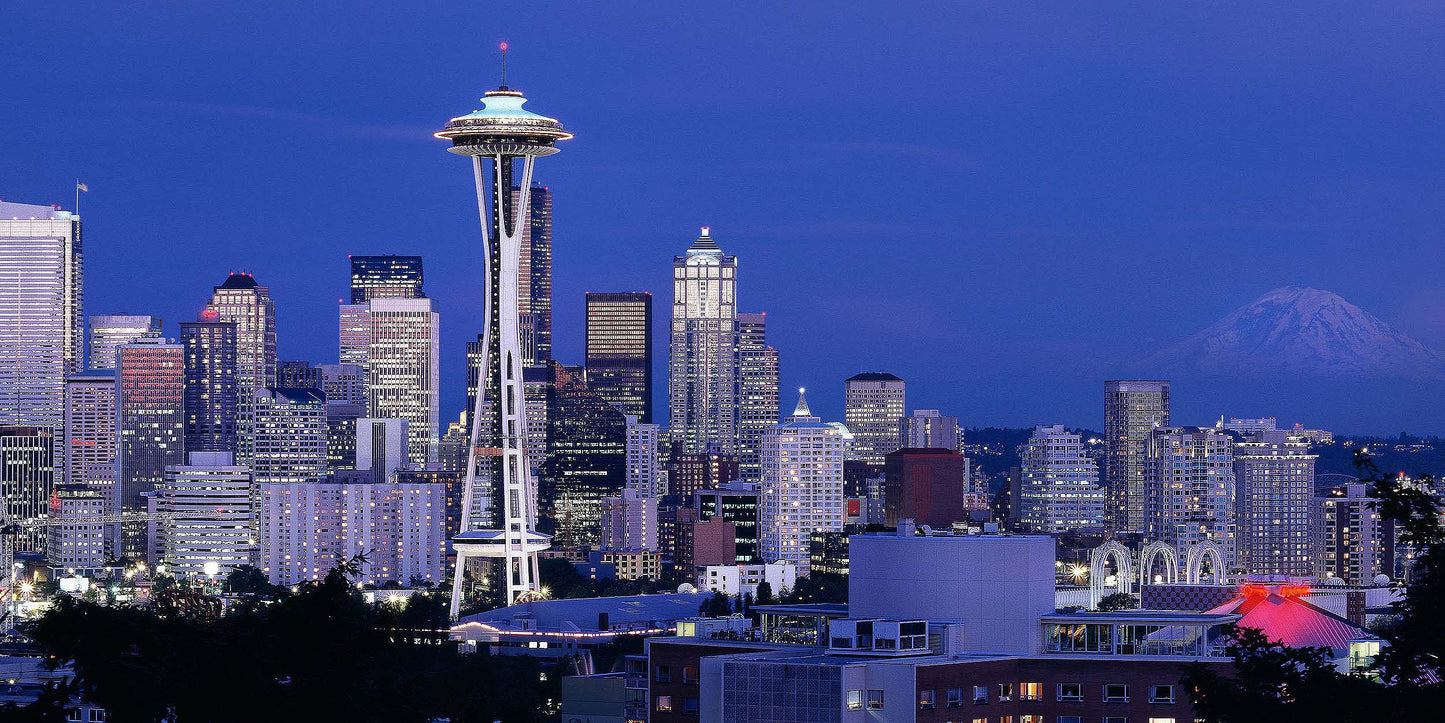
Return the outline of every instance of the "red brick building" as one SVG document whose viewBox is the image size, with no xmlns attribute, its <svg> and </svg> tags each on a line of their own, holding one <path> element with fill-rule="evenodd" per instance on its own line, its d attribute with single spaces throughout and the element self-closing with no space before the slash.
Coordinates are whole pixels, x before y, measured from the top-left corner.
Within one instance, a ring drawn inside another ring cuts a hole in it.
<svg viewBox="0 0 1445 723">
<path fill-rule="evenodd" d="M 903 448 L 885 456 L 885 525 L 896 528 L 899 519 L 913 519 L 916 524 L 946 530 L 955 522 L 969 519 L 965 512 L 964 498 L 967 471 L 965 458 L 955 451 L 941 448 Z"/>
</svg>

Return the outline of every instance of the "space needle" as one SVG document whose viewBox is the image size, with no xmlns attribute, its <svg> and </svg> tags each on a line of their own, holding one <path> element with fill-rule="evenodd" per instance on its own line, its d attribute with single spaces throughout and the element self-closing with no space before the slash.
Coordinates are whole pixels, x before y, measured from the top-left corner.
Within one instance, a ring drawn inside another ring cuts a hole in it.
<svg viewBox="0 0 1445 723">
<path fill-rule="evenodd" d="M 482 97 L 483 108 L 451 119 L 434 137 L 451 142 L 450 153 L 471 157 L 481 224 L 486 292 L 484 306 L 486 359 L 470 418 L 472 422 L 459 532 L 452 540 L 456 558 L 451 606 L 453 620 L 458 614 L 467 559 L 490 558 L 502 561 L 508 605 L 537 596 L 540 586 L 537 554 L 550 546 L 550 538 L 535 531 L 536 505 L 527 448 L 518 309 L 520 245 L 530 212 L 530 188 L 536 158 L 557 153 L 555 142 L 572 138 L 557 120 L 526 111 L 523 94 L 505 85 L 505 53 L 507 45 L 502 43 L 502 84 Z M 489 524 L 473 526 L 478 477 L 490 483 Z"/>
</svg>

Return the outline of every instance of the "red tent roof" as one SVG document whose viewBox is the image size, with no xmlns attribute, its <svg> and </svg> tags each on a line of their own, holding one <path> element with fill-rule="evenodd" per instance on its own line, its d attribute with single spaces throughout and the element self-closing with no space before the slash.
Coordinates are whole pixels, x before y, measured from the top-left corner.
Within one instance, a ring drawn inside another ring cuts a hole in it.
<svg viewBox="0 0 1445 723">
<path fill-rule="evenodd" d="M 1298 595 L 1308 590 L 1286 586 L 1260 586 L 1244 585 L 1241 595 L 1207 612 L 1212 613 L 1233 613 L 1241 615 L 1238 626 L 1261 629 L 1270 640 L 1276 640 L 1293 647 L 1327 647 L 1337 651 L 1348 650 L 1349 641 L 1377 637 L 1368 631 L 1326 610 L 1300 599 Z"/>
</svg>

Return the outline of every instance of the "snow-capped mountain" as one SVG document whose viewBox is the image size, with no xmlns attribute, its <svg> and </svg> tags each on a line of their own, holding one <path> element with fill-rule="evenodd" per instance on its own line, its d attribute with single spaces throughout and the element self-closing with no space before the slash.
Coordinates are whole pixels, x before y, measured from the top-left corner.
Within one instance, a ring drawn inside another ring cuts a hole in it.
<svg viewBox="0 0 1445 723">
<path fill-rule="evenodd" d="M 1445 355 L 1428 348 L 1330 291 L 1286 286 L 1271 291 L 1196 334 L 1152 357 L 1148 365 L 1166 373 L 1198 372 L 1210 375 L 1239 376 L 1282 374 L 1332 377 L 1423 378 L 1445 378 Z"/>
</svg>

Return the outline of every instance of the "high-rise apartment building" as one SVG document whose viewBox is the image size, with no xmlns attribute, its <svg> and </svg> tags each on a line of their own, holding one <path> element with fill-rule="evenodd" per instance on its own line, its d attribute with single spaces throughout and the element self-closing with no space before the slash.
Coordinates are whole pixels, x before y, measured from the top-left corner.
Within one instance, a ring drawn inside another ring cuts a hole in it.
<svg viewBox="0 0 1445 723">
<path fill-rule="evenodd" d="M 807 575 L 809 568 L 809 537 L 815 531 L 842 531 L 844 517 L 843 488 L 844 443 L 840 430 L 832 424 L 823 423 L 812 414 L 800 389 L 797 406 L 790 416 L 764 434 L 762 441 L 762 475 L 759 508 L 759 554 L 764 562 L 789 561 L 797 565 L 800 575 Z"/>
<path fill-rule="evenodd" d="M 760 446 L 762 434 L 780 421 L 779 398 L 780 364 L 778 351 L 766 343 L 766 313 L 738 313 L 737 317 L 738 335 L 739 444 L 738 449 L 739 473 L 745 481 L 758 481 L 761 472 Z"/>
<path fill-rule="evenodd" d="M 631 489 L 623 489 L 618 497 L 604 498 L 601 503 L 601 526 L 600 547 L 604 550 L 637 550 L 656 551 L 658 547 L 657 533 L 658 525 L 657 498 L 641 496 Z"/>
<path fill-rule="evenodd" d="M 1144 463 L 1144 534 L 1147 541 L 1163 541 L 1181 552 L 1208 540 L 1222 547 L 1225 568 L 1234 568 L 1235 530 L 1235 497 L 1236 487 L 1232 437 L 1224 430 L 1196 427 L 1160 427 L 1152 430 L 1147 440 Z M 1218 582 L 1230 570 L 1214 571 Z"/>
<path fill-rule="evenodd" d="M 1346 484 L 1315 500 L 1315 519 L 1313 524 L 1315 575 L 1320 578 L 1337 578 L 1352 586 L 1371 585 L 1380 574 L 1396 580 L 1396 532 L 1393 520 L 1383 517 L 1377 506 L 1377 500 L 1369 496 L 1368 484 Z"/>
<path fill-rule="evenodd" d="M 157 317 L 142 315 L 110 314 L 88 316 L 89 336 L 88 369 L 115 369 L 115 350 L 121 345 L 146 337 L 158 337 L 162 335 L 162 320 Z"/>
<path fill-rule="evenodd" d="M 957 417 L 941 415 L 937 409 L 915 409 L 913 414 L 899 420 L 898 441 L 900 448 L 939 448 L 962 451 L 962 442 Z"/>
<path fill-rule="evenodd" d="M 50 512 L 50 498 L 56 483 L 56 444 L 52 427 L 0 425 L 0 493 L 3 497 L 5 520 L 22 523 L 43 520 Z M 16 551 L 29 552 L 44 552 L 47 537 L 42 527 L 25 529 L 17 534 L 14 541 Z"/>
<path fill-rule="evenodd" d="M 349 257 L 351 269 L 351 283 L 350 304 L 364 304 L 372 300 L 383 298 L 424 298 L 422 257 L 417 256 L 382 255 L 366 256 L 354 255 Z"/>
<path fill-rule="evenodd" d="M 68 377 L 80 371 L 83 358 L 82 313 L 83 290 L 81 224 L 77 216 L 58 207 L 0 202 L 0 425 L 47 427 L 53 442 L 58 445 L 63 438 L 65 382 Z M 58 446 L 53 457 L 62 457 Z"/>
<path fill-rule="evenodd" d="M 70 485 L 100 490 L 109 503 L 113 504 L 115 475 L 117 427 L 115 403 L 116 386 L 114 369 L 85 371 L 67 378 L 65 393 L 66 397 L 63 456 L 64 481 Z"/>
<path fill-rule="evenodd" d="M 1105 434 L 1104 485 L 1106 492 L 1106 527 L 1112 532 L 1119 534 L 1144 532 L 1145 499 L 1144 480 L 1148 441 L 1153 429 L 1170 426 L 1170 387 L 1168 381 L 1148 380 L 1112 380 L 1105 382 Z"/>
<path fill-rule="evenodd" d="M 147 507 L 145 496 L 164 482 L 166 467 L 184 463 L 185 397 L 185 371 L 184 348 L 181 344 L 158 338 L 143 338 L 118 348 L 117 356 L 115 405 L 117 430 L 116 474 L 117 504 L 121 510 L 145 511 Z M 146 553 L 146 537 L 143 526 L 129 525 L 123 530 L 122 553 L 137 559 Z"/>
<path fill-rule="evenodd" d="M 519 245 L 518 290 L 518 307 L 524 366 L 545 366 L 552 358 L 552 195 L 548 187 L 534 182 L 530 188 L 527 218 Z M 514 186 L 509 196 L 513 214 L 517 214 L 520 188 Z"/>
<path fill-rule="evenodd" d="M 187 452 L 219 451 L 235 453 L 237 446 L 237 430 L 239 409 L 238 352 L 237 326 L 235 322 L 220 320 L 214 312 L 204 312 L 200 321 L 180 323 L 180 341 L 184 351 L 184 372 L 185 448 Z"/>
<path fill-rule="evenodd" d="M 736 454 L 739 414 L 738 399 L 737 258 L 723 254 L 705 227 L 683 256 L 674 257 L 669 377 L 669 423 L 673 441 L 680 442 L 685 453 L 701 453 L 713 447 L 730 454 Z"/>
<path fill-rule="evenodd" d="M 627 421 L 626 454 L 626 488 L 634 491 L 641 497 L 660 497 L 667 493 L 667 477 L 663 454 L 665 433 L 660 425 L 639 422 L 635 416 L 628 416 Z"/>
<path fill-rule="evenodd" d="M 616 406 L 626 415 L 635 416 L 643 423 L 652 422 L 652 298 L 649 292 L 588 293 L 586 297 L 585 370 L 587 384 L 601 397 Z"/>
<path fill-rule="evenodd" d="M 905 381 L 887 372 L 858 373 L 845 381 L 845 424 L 854 437 L 850 458 L 881 466 L 886 455 L 899 448 L 899 424 L 905 413 Z"/>
<path fill-rule="evenodd" d="M 1069 432 L 1061 425 L 1037 426 L 1021 452 L 1019 498 L 1016 502 L 1018 523 L 1025 531 L 1055 534 L 1069 532 L 1101 531 L 1104 525 L 1104 493 L 1099 484 L 1099 473 L 1096 461 L 1088 455 L 1080 435 Z"/>
<path fill-rule="evenodd" d="M 364 365 L 368 372 L 367 395 L 367 417 L 405 419 L 409 433 L 408 456 L 411 464 L 422 467 L 434 458 L 440 435 L 439 315 L 433 308 L 432 300 L 424 298 L 384 298 L 369 301 L 367 355 Z"/>
<path fill-rule="evenodd" d="M 378 479 L 368 482 L 341 483 L 325 480 L 301 483 L 268 483 L 260 485 L 260 545 L 261 567 L 273 584 L 292 585 L 324 577 L 339 559 L 348 559 L 365 552 L 359 582 L 378 586 L 390 582 L 408 584 L 415 578 L 434 585 L 443 579 L 446 556 L 446 485 L 428 482 L 390 482 Z"/>
<path fill-rule="evenodd" d="M 156 511 L 163 515 L 160 524 L 164 561 L 176 575 L 191 578 L 213 577 L 221 580 L 237 567 L 249 563 L 255 537 L 252 525 L 252 479 L 248 468 L 234 463 L 233 454 L 222 450 L 189 453 L 186 464 L 169 465 L 165 471 L 165 483 L 160 489 L 155 503 Z"/>
<path fill-rule="evenodd" d="M 602 499 L 619 496 L 626 485 L 626 450 L 627 427 L 625 415 L 590 389 L 584 380 L 580 369 L 564 366 L 554 361 L 547 410 L 548 427 L 546 453 L 538 484 L 538 522 L 544 527 L 549 519 L 554 522 L 553 544 L 564 548 L 599 544 Z"/>
<path fill-rule="evenodd" d="M 1236 559 L 1238 566 L 1247 574 L 1310 576 L 1314 574 L 1310 529 L 1314 496 L 1314 472 L 1317 455 L 1310 454 L 1308 443 L 1284 430 L 1264 430 L 1250 435 L 1233 446 L 1235 479 Z"/>
</svg>

